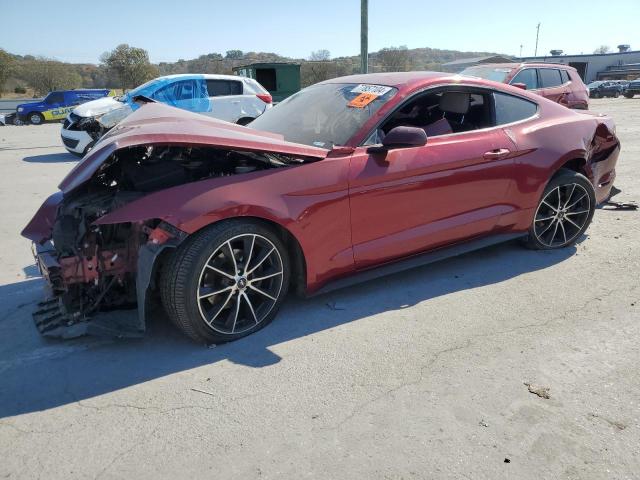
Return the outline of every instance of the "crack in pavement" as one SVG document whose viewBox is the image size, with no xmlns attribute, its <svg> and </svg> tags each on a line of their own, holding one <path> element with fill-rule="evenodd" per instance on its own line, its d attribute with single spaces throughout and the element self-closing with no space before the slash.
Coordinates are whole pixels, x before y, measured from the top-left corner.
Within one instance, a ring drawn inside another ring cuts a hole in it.
<svg viewBox="0 0 640 480">
<path fill-rule="evenodd" d="M 610 289 L 598 297 L 594 297 L 587 300 L 581 306 L 568 310 L 557 316 L 549 319 L 543 322 L 523 325 L 508 329 L 470 336 L 463 344 L 457 345 L 435 352 L 427 363 L 420 367 L 417 378 L 411 381 L 402 383 L 394 387 L 355 407 L 351 413 L 330 430 L 338 429 L 363 411 L 368 406 L 406 387 L 414 386 L 420 384 L 424 379 L 427 370 L 432 367 L 439 358 L 444 355 L 453 352 L 466 349 L 476 340 L 484 338 L 503 335 L 527 329 L 544 327 L 554 322 L 564 319 L 574 313 L 581 312 L 592 302 L 601 300 L 608 297 L 618 290 Z M 632 292 L 635 288 L 630 289 Z"/>
</svg>

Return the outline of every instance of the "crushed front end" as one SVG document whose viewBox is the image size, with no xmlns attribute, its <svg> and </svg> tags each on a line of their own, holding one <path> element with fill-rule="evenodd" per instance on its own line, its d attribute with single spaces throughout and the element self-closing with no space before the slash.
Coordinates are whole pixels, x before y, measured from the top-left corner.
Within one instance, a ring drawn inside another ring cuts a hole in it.
<svg viewBox="0 0 640 480">
<path fill-rule="evenodd" d="M 67 338 L 88 334 L 127 337 L 141 336 L 145 329 L 143 311 L 136 312 L 138 293 L 137 276 L 139 257 L 142 247 L 151 248 L 181 238 L 181 233 L 169 225 L 154 221 L 106 225 L 92 225 L 96 219 L 141 196 L 139 192 L 85 193 L 54 199 L 58 201 L 55 210 L 51 202 L 46 202 L 23 233 L 35 239 L 33 250 L 36 263 L 46 282 L 46 299 L 39 304 L 33 316 L 37 328 L 45 336 Z M 35 225 L 50 225 L 50 238 L 42 241 L 47 235 L 47 231 L 35 234 Z"/>
</svg>

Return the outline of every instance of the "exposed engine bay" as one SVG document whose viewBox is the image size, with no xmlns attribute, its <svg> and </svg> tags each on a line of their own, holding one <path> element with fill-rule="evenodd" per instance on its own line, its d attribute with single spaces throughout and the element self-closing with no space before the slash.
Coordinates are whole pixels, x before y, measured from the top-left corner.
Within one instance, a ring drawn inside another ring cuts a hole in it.
<svg viewBox="0 0 640 480">
<path fill-rule="evenodd" d="M 58 208 L 52 231 L 52 241 L 37 247 L 39 265 L 51 288 L 52 298 L 42 303 L 34 316 L 39 330 L 45 335 L 70 337 L 88 333 L 86 328 L 78 327 L 96 312 L 136 306 L 136 281 L 139 251 L 146 243 L 161 244 L 170 240 L 179 242 L 184 234 L 170 225 L 153 218 L 144 222 L 101 225 L 93 224 L 98 218 L 150 193 L 188 183 L 218 177 L 244 174 L 267 169 L 284 167 L 305 163 L 305 159 L 278 154 L 216 149 L 208 147 L 160 146 L 139 146 L 118 150 L 103 164 L 90 181 L 65 196 Z M 139 328 L 132 328 L 124 334 L 133 335 Z M 111 333 L 113 326 L 100 329 Z"/>
</svg>

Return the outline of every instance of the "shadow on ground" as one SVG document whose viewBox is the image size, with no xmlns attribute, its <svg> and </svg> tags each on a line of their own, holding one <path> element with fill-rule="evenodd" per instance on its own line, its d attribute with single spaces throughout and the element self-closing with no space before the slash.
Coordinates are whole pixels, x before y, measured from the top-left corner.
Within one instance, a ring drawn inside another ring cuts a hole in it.
<svg viewBox="0 0 640 480">
<path fill-rule="evenodd" d="M 23 161 L 31 163 L 55 163 L 72 162 L 76 162 L 80 159 L 73 154 L 66 152 L 64 153 L 57 153 L 27 156 L 23 158 Z"/>
<path fill-rule="evenodd" d="M 289 298 L 274 322 L 266 328 L 244 339 L 211 349 L 192 343 L 164 319 L 155 319 L 149 324 L 146 336 L 138 340 L 124 340 L 85 338 L 68 341 L 47 340 L 39 336 L 30 318 L 31 309 L 41 296 L 42 279 L 29 280 L 0 287 L 0 302 L 5 313 L 0 315 L 0 335 L 3 340 L 0 349 L 0 418 L 48 409 L 93 397 L 182 371 L 225 360 L 256 368 L 278 363 L 280 359 L 269 347 L 353 322 L 372 315 L 404 308 L 455 292 L 502 282 L 516 276 L 549 267 L 571 257 L 576 251 L 574 247 L 555 251 L 529 251 L 514 242 L 489 248 L 448 260 L 310 299 Z M 437 321 L 430 317 L 427 304 L 424 322 Z"/>
</svg>

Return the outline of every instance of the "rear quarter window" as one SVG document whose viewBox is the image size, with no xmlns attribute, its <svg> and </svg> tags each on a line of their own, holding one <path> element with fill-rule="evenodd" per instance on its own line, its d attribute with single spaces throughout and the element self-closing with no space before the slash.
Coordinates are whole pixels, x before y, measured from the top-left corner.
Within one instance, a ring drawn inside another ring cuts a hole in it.
<svg viewBox="0 0 640 480">
<path fill-rule="evenodd" d="M 208 92 L 210 97 L 217 96 L 240 95 L 244 94 L 243 93 L 242 81 L 231 80 L 206 80 Z"/>
<path fill-rule="evenodd" d="M 571 81 L 571 79 L 568 72 L 565 70 L 561 70 L 562 84 L 567 83 Z"/>
<path fill-rule="evenodd" d="M 496 121 L 496 125 L 503 125 L 527 119 L 533 117 L 537 111 L 537 104 L 531 101 L 511 95 L 497 92 L 494 92 L 494 97 Z"/>
</svg>

